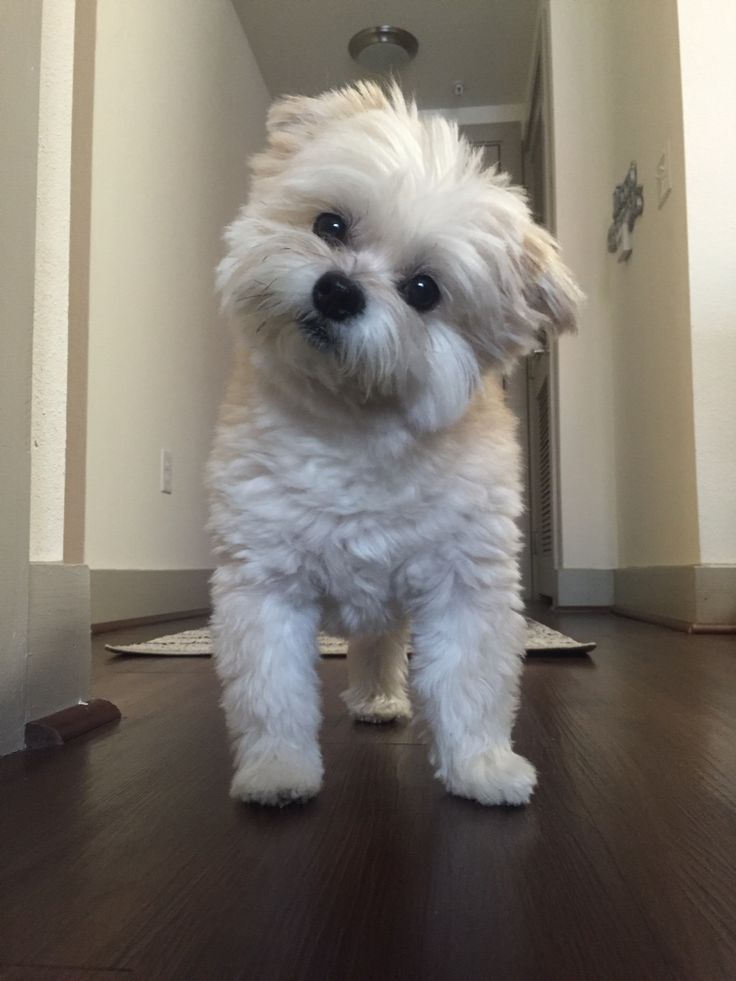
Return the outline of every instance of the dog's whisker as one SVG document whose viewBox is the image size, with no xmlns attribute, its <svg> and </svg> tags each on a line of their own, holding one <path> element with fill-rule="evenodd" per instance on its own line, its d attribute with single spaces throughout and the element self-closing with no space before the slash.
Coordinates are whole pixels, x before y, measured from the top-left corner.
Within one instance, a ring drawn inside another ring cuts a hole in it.
<svg viewBox="0 0 736 981">
<path fill-rule="evenodd" d="M 259 292 L 255 293 L 246 295 L 241 294 L 237 294 L 235 298 L 236 302 L 240 303 L 257 299 L 263 299 L 263 294 Z"/>
</svg>

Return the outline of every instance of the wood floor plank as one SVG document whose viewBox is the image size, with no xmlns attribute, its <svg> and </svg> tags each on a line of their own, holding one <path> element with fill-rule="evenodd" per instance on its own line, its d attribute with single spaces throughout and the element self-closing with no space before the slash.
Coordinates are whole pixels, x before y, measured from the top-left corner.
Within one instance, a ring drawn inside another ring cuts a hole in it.
<svg viewBox="0 0 736 981">
<path fill-rule="evenodd" d="M 53 965 L 40 966 L 0 965 L 0 981 L 137 981 L 136 976 L 128 971 L 112 971 Z"/>
<path fill-rule="evenodd" d="M 114 658 L 104 652 L 105 635 L 95 638 L 95 693 L 118 703 L 124 716 L 120 724 L 77 739 L 61 750 L 16 755 L 0 762 L 0 981 L 96 981 L 112 977 L 169 981 L 457 981 L 719 981 L 736 977 L 736 646 L 730 637 L 692 637 L 613 616 L 548 615 L 551 625 L 600 643 L 591 659 L 536 658 L 527 665 L 516 743 L 540 768 L 540 787 L 529 809 L 489 809 L 447 796 L 432 775 L 420 730 L 409 725 L 383 728 L 352 725 L 339 698 L 347 674 L 344 659 L 322 660 L 326 780 L 322 796 L 304 807 L 274 811 L 238 806 L 227 798 L 230 762 L 211 661 Z M 151 627 L 123 631 L 120 640 L 153 636 Z"/>
<path fill-rule="evenodd" d="M 100 971 L 77 967 L 60 967 L 55 964 L 45 966 L 29 967 L 11 964 L 5 967 L 0 963 L 0 981 L 137 981 L 135 974 L 128 971 Z"/>
</svg>

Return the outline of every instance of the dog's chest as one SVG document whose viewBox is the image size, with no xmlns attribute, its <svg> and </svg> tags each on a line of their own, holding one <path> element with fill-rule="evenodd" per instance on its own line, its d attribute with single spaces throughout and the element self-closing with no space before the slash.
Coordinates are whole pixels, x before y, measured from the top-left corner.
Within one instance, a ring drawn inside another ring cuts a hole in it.
<svg viewBox="0 0 736 981">
<path fill-rule="evenodd" d="M 492 430 L 480 429 L 464 440 L 456 431 L 424 442 L 402 453 L 380 454 L 362 439 L 323 440 L 306 430 L 251 413 L 221 429 L 209 473 L 212 505 L 210 525 L 219 552 L 243 564 L 243 575 L 259 583 L 286 583 L 290 589 L 303 587 L 322 598 L 326 610 L 350 632 L 381 626 L 429 587 L 427 583 L 453 568 L 468 579 L 473 577 L 472 567 L 514 553 L 518 496 L 511 444 L 491 440 Z"/>
<path fill-rule="evenodd" d="M 281 529 L 286 543 L 306 559 L 323 564 L 337 578 L 365 577 L 372 571 L 384 581 L 386 572 L 431 536 L 431 526 L 435 520 L 438 494 L 422 476 L 421 467 L 377 465 L 361 459 L 359 449 L 355 459 L 312 458 L 280 484 L 278 495 L 285 504 L 288 517 Z"/>
<path fill-rule="evenodd" d="M 302 572 L 323 592 L 339 600 L 363 591 L 386 600 L 396 585 L 396 577 L 407 559 L 449 533 L 453 497 L 445 477 L 436 472 L 429 461 L 410 456 L 393 463 L 371 459 L 361 446 L 323 449 L 313 442 L 272 445 L 261 439 L 249 443 L 229 465 L 226 480 L 228 501 L 222 515 L 228 517 L 229 533 L 258 565 L 267 565 L 269 574 Z"/>
<path fill-rule="evenodd" d="M 295 511 L 301 515 L 287 533 L 286 547 L 293 547 L 300 558 L 302 572 L 322 597 L 326 626 L 333 631 L 350 633 L 385 628 L 396 620 L 406 602 L 406 567 L 411 558 L 424 551 L 440 531 L 433 496 L 408 474 L 352 470 L 348 473 L 323 474 L 319 485 L 295 490 Z"/>
</svg>

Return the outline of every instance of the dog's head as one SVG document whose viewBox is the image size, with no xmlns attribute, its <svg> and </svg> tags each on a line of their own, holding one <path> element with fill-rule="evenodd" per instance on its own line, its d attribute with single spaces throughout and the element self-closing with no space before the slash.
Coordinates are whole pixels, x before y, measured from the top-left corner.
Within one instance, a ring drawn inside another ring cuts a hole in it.
<svg viewBox="0 0 736 981">
<path fill-rule="evenodd" d="M 218 270 L 223 302 L 246 335 L 259 368 L 289 377 L 290 384 L 307 378 L 360 404 L 377 399 L 395 399 L 418 429 L 434 430 L 462 416 L 482 373 L 490 367 L 506 368 L 535 345 L 539 331 L 573 328 L 578 292 L 550 236 L 532 222 L 522 191 L 510 187 L 507 176 L 483 168 L 480 153 L 458 137 L 457 127 L 440 118 L 420 119 L 415 104 L 405 101 L 399 90 L 363 83 L 316 98 L 289 98 L 275 103 L 268 117 L 269 147 L 253 161 L 254 177 L 250 201 L 225 234 L 229 252 Z"/>
</svg>

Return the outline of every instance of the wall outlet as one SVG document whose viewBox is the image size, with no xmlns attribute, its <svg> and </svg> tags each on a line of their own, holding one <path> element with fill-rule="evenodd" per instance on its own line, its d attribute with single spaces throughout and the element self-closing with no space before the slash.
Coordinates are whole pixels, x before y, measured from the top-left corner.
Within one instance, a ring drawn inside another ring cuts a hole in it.
<svg viewBox="0 0 736 981">
<path fill-rule="evenodd" d="M 165 449 L 161 449 L 160 460 L 160 490 L 162 493 L 173 494 L 173 466 L 172 451 Z"/>
<path fill-rule="evenodd" d="M 671 166 L 671 148 L 668 142 L 661 155 L 657 164 L 656 171 L 656 178 L 658 197 L 658 207 L 661 208 L 667 199 L 672 189 Z"/>
</svg>

